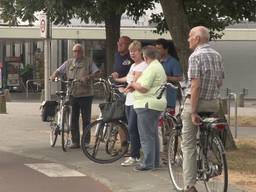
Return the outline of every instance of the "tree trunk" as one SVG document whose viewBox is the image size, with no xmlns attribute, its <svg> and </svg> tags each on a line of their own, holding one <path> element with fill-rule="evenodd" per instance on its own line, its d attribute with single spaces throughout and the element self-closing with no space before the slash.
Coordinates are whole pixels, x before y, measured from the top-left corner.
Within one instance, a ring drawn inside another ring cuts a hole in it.
<svg viewBox="0 0 256 192">
<path fill-rule="evenodd" d="M 189 24 L 185 12 L 183 4 L 183 0 L 160 0 L 161 5 L 163 10 L 163 13 L 167 23 L 169 30 L 170 33 L 177 51 L 179 58 L 185 77 L 187 78 L 188 60 L 188 58 L 191 52 L 190 52 L 187 39 L 188 39 L 189 30 L 190 30 Z"/>
<path fill-rule="evenodd" d="M 113 72 L 114 56 L 117 46 L 117 42 L 120 36 L 120 25 L 121 15 L 115 14 L 114 13 L 105 18 L 106 39 L 106 62 L 104 68 L 105 75 L 107 76 Z"/>
</svg>

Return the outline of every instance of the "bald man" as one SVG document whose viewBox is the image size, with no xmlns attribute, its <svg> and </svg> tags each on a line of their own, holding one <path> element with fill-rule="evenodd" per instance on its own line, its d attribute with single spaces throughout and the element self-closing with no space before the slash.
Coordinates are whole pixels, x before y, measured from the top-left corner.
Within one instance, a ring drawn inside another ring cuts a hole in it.
<svg viewBox="0 0 256 192">
<path fill-rule="evenodd" d="M 209 43 L 210 36 L 207 28 L 203 26 L 198 26 L 191 29 L 188 40 L 189 44 L 189 48 L 194 52 L 190 55 L 188 63 L 189 65 L 188 70 L 189 86 L 186 95 L 186 99 L 182 116 L 183 125 L 182 134 L 183 139 L 182 141 L 183 163 L 183 172 L 185 192 L 197 192 L 196 188 L 195 188 L 197 172 L 196 151 L 196 144 L 197 126 L 200 122 L 199 112 L 209 112 L 218 113 L 219 109 L 219 98 L 218 98 L 221 85 L 224 78 L 224 69 L 221 55 L 210 46 Z"/>
<path fill-rule="evenodd" d="M 96 65 L 92 62 L 91 58 L 85 57 L 83 54 L 83 48 L 81 44 L 75 44 L 72 49 L 73 53 L 73 57 L 64 62 L 50 77 L 52 80 L 59 76 L 66 75 L 67 79 L 75 79 L 80 81 L 74 84 L 72 91 L 72 95 L 73 97 L 71 102 L 72 108 L 71 122 L 72 144 L 68 147 L 73 148 L 79 148 L 80 146 L 79 116 L 81 111 L 83 131 L 90 123 L 91 117 L 91 109 L 94 90 L 93 92 L 93 81 L 94 77 L 98 74 L 99 70 Z M 89 142 L 90 137 L 87 141 Z"/>
</svg>

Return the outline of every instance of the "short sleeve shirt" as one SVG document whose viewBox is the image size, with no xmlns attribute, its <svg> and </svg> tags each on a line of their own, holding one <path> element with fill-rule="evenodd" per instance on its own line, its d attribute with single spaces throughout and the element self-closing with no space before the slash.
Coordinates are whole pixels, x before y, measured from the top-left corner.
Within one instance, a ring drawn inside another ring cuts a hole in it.
<svg viewBox="0 0 256 192">
<path fill-rule="evenodd" d="M 169 76 L 182 76 L 182 71 L 180 63 L 173 57 L 171 57 L 170 54 L 167 58 L 160 62 L 162 63 L 165 70 L 166 75 Z M 176 105 L 177 91 L 174 89 L 170 87 L 168 87 L 166 92 L 167 104 L 168 107 L 175 107 Z"/>
<path fill-rule="evenodd" d="M 208 100 L 217 99 L 219 96 L 219 82 L 223 80 L 224 78 L 224 68 L 221 55 L 207 44 L 204 44 L 196 48 L 189 58 L 189 62 L 188 75 L 189 80 L 193 79 L 197 79 L 199 78 L 201 83 L 200 88 L 200 93 L 199 98 L 201 99 Z M 190 90 L 189 88 L 189 92 L 190 94 Z"/>
<path fill-rule="evenodd" d="M 119 74 L 119 78 L 125 77 L 128 73 L 130 69 L 132 63 L 133 63 L 130 57 L 129 53 L 128 52 L 125 56 L 124 54 L 123 56 L 118 53 L 115 54 L 114 73 L 115 72 L 117 72 Z"/>
<path fill-rule="evenodd" d="M 138 78 L 137 82 L 141 84 L 141 86 L 149 90 L 145 93 L 142 93 L 138 91 L 134 91 L 133 93 L 134 99 L 134 108 L 147 108 L 158 111 L 164 111 L 166 108 L 166 99 L 167 98 L 163 97 L 160 99 L 155 98 L 157 97 L 156 93 L 158 89 L 161 85 L 162 84 L 166 82 L 166 77 L 164 69 L 162 65 L 158 60 L 153 60 L 143 72 L 141 76 Z"/>
<path fill-rule="evenodd" d="M 132 65 L 130 69 L 128 74 L 127 75 L 127 79 L 129 78 L 130 81 L 132 81 L 134 77 L 134 73 L 137 72 L 143 72 L 148 66 L 148 64 L 144 61 L 138 64 L 132 64 Z M 134 101 L 133 97 L 133 93 L 129 93 L 131 92 L 127 93 L 126 98 L 126 100 L 125 105 L 129 106 L 133 105 Z"/>
</svg>

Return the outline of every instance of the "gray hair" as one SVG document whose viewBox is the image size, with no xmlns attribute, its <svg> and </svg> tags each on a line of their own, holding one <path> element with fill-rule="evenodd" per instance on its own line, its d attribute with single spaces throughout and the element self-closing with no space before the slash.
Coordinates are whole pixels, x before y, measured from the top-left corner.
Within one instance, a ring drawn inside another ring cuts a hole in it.
<svg viewBox="0 0 256 192">
<path fill-rule="evenodd" d="M 72 50 L 75 50 L 78 46 L 82 52 L 83 50 L 83 48 L 81 44 L 80 43 L 76 43 L 73 47 Z"/>
<path fill-rule="evenodd" d="M 203 41 L 208 42 L 210 40 L 210 36 L 209 29 L 203 26 L 197 26 L 193 28 L 192 27 L 191 32 L 195 34 L 194 35 L 201 37 Z"/>
<path fill-rule="evenodd" d="M 143 51 L 143 56 L 146 57 L 150 58 L 151 59 L 158 59 L 160 55 L 156 48 L 154 47 L 156 46 L 149 45 L 144 47 L 143 46 L 142 53 Z"/>
</svg>

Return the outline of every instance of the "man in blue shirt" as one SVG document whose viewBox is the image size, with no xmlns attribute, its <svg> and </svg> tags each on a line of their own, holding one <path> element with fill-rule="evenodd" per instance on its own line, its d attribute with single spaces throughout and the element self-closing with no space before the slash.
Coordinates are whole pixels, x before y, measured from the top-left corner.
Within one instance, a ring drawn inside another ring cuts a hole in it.
<svg viewBox="0 0 256 192">
<path fill-rule="evenodd" d="M 155 44 L 157 45 L 155 45 L 158 50 L 160 54 L 160 62 L 162 63 L 166 73 L 168 82 L 176 83 L 183 80 L 183 76 L 181 66 L 177 59 L 176 60 L 173 56 L 169 55 L 168 50 L 170 42 L 169 42 L 165 39 L 158 39 Z M 175 111 L 176 101 L 177 95 L 177 91 L 172 88 L 168 88 L 167 91 L 167 108 L 170 108 Z"/>
<path fill-rule="evenodd" d="M 157 39 L 155 46 L 159 52 L 160 56 L 160 61 L 162 64 L 165 71 L 167 77 L 167 81 L 176 84 L 180 81 L 183 80 L 183 75 L 182 70 L 180 64 L 177 59 L 170 55 L 169 52 L 168 48 L 169 48 L 171 44 L 165 39 Z M 167 106 L 167 111 L 172 115 L 176 114 L 175 113 L 175 109 L 177 96 L 177 92 L 174 88 L 168 87 L 166 92 Z M 168 139 L 167 134 L 161 124 L 162 121 L 160 117 L 159 124 L 160 128 L 161 126 L 161 130 L 163 150 L 162 159 L 162 160 L 164 164 L 167 159 L 167 147 Z"/>
<path fill-rule="evenodd" d="M 134 63 L 133 62 L 130 57 L 128 48 L 130 43 L 131 43 L 131 39 L 127 36 L 121 36 L 118 41 L 117 44 L 117 53 L 115 53 L 115 58 L 114 69 L 112 75 L 112 76 L 116 78 L 120 78 L 125 77 L 128 73 L 132 63 Z"/>
</svg>

